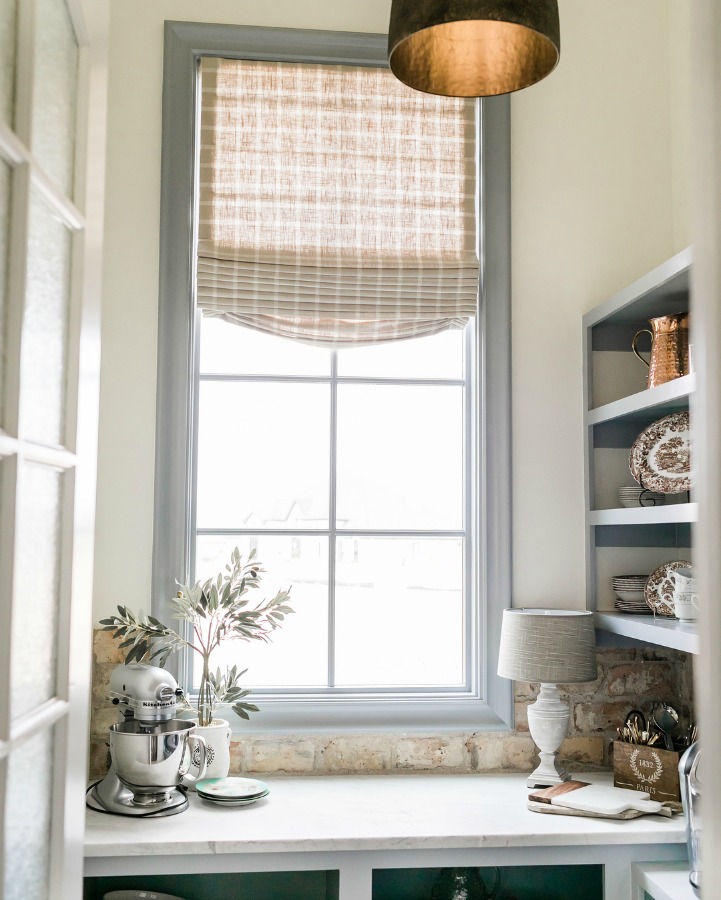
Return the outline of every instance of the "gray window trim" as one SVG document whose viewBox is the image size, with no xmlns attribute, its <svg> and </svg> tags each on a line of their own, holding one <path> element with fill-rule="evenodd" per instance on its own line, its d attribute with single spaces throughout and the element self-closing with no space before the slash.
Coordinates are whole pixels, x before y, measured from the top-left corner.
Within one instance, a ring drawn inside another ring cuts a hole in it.
<svg viewBox="0 0 721 900">
<path fill-rule="evenodd" d="M 480 596 L 479 632 L 486 637 L 477 691 L 468 697 L 415 695 L 412 699 L 353 699 L 352 704 L 333 698 L 269 702 L 243 726 L 244 733 L 263 731 L 496 730 L 513 726 L 512 684 L 496 674 L 502 611 L 511 599 L 511 375 L 510 258 L 510 102 L 508 96 L 479 100 L 480 179 L 479 194 L 481 285 L 476 357 L 478 366 L 476 416 L 479 444 L 478 496 L 479 548 L 475 580 Z M 197 356 L 194 299 L 193 229 L 195 98 L 198 59 L 206 54 L 237 58 L 377 66 L 387 66 L 385 35 L 165 22 L 161 198 L 158 366 L 152 600 L 153 613 L 163 620 L 169 619 L 167 601 L 176 588 L 176 579 L 187 580 L 192 561 L 190 518 L 194 400 L 192 388 Z M 188 676 L 175 657 L 168 663 L 180 680 Z M 491 220 L 493 230 L 482 227 Z"/>
</svg>

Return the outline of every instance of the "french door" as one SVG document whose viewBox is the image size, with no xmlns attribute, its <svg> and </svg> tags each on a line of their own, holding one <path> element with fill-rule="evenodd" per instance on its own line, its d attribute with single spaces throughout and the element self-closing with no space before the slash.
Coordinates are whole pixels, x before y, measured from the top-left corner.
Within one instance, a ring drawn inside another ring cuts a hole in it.
<svg viewBox="0 0 721 900">
<path fill-rule="evenodd" d="M 82 876 L 88 704 L 91 668 L 91 604 L 99 350 L 100 249 L 104 144 L 106 0 L 0 0 L 0 821 L 0 900 L 77 900 L 82 894 Z"/>
</svg>

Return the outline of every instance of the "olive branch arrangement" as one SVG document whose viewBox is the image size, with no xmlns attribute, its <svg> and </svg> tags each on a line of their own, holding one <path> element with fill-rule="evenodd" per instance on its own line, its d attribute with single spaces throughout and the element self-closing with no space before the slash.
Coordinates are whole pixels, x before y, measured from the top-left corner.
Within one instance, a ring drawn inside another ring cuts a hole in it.
<svg viewBox="0 0 721 900">
<path fill-rule="evenodd" d="M 258 707 L 243 700 L 250 692 L 240 687 L 240 680 L 247 670 L 238 671 L 237 666 L 211 671 L 210 657 L 223 642 L 232 640 L 269 642 L 273 631 L 281 627 L 286 615 L 295 611 L 287 603 L 291 590 L 280 590 L 273 599 L 251 606 L 247 593 L 258 588 L 264 568 L 255 560 L 256 550 L 251 550 L 244 564 L 237 546 L 223 572 L 195 585 L 179 584 L 178 594 L 170 600 L 174 618 L 189 622 L 193 633 L 188 640 L 155 618 L 140 611 L 136 614 L 124 606 L 118 606 L 118 615 L 100 621 L 105 630 L 114 632 L 114 639 L 123 638 L 119 648 L 129 648 L 125 663 L 146 661 L 163 667 L 172 653 L 186 647 L 201 655 L 203 666 L 197 704 L 199 726 L 211 725 L 216 708 L 230 705 L 242 719 L 248 719 L 250 712 L 258 711 Z"/>
</svg>

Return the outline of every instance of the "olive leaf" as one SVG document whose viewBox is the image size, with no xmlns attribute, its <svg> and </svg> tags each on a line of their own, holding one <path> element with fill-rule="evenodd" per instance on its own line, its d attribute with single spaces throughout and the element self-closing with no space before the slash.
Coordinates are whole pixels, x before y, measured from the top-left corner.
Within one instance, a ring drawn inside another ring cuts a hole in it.
<svg viewBox="0 0 721 900">
<path fill-rule="evenodd" d="M 240 686 L 240 680 L 247 671 L 236 666 L 210 671 L 210 657 L 226 640 L 270 642 L 272 632 L 281 626 L 287 615 L 295 612 L 287 603 L 291 590 L 279 590 L 273 598 L 250 606 L 249 591 L 259 589 L 262 575 L 266 571 L 256 557 L 256 549 L 251 550 L 245 563 L 237 547 L 232 550 L 229 564 L 216 576 L 192 585 L 178 583 L 178 590 L 169 602 L 173 618 L 190 623 L 191 631 L 188 639 L 141 610 L 136 613 L 122 605 L 117 606 L 118 614 L 100 622 L 105 631 L 112 631 L 114 640 L 122 639 L 119 648 L 128 648 L 125 663 L 146 661 L 161 666 L 165 665 L 170 655 L 186 647 L 199 654 L 203 662 L 197 705 L 200 725 L 209 725 L 217 708 L 229 705 L 243 719 L 249 719 L 249 713 L 258 711 L 258 706 L 242 701 L 250 692 Z"/>
</svg>

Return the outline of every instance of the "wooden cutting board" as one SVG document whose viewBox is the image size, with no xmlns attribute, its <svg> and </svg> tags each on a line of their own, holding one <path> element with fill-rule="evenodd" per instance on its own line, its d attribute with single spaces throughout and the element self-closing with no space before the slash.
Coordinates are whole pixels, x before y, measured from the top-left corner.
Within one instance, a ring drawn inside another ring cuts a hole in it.
<svg viewBox="0 0 721 900">
<path fill-rule="evenodd" d="M 582 812 L 604 816 L 617 816 L 630 811 L 649 814 L 660 813 L 663 805 L 659 802 L 651 800 L 649 793 L 605 785 L 597 785 L 576 781 L 569 781 L 529 794 L 529 802 L 548 804 Z"/>
</svg>

